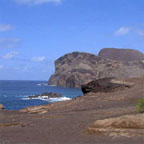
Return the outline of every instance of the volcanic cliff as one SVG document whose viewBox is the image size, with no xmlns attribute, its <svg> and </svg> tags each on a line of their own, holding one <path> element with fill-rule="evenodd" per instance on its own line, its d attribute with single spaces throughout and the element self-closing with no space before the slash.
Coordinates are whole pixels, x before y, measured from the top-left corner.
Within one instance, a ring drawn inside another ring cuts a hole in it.
<svg viewBox="0 0 144 144">
<path fill-rule="evenodd" d="M 123 49 L 109 48 L 105 48 L 103 49 L 99 52 L 98 56 L 108 59 L 119 61 L 137 61 L 144 60 L 144 54 L 137 50 L 129 49 Z"/>
<path fill-rule="evenodd" d="M 96 79 L 104 78 L 108 77 L 125 78 L 137 77 L 144 76 L 144 62 L 143 60 L 137 61 L 124 61 L 126 62 L 120 61 L 116 61 L 108 59 L 106 59 L 102 57 L 87 53 L 74 52 L 65 55 L 61 57 L 55 61 L 55 72 L 50 78 L 48 82 L 49 85 L 53 85 L 67 87 L 80 87 L 80 86 L 89 82 Z"/>
</svg>

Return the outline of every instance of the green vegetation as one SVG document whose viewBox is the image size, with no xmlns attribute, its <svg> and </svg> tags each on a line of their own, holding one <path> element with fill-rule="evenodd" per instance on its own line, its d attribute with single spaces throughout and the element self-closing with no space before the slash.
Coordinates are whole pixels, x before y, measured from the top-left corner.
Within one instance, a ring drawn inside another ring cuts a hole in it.
<svg viewBox="0 0 144 144">
<path fill-rule="evenodd" d="M 137 112 L 142 113 L 144 113 L 144 98 L 142 98 L 142 100 L 141 98 L 136 106 L 136 108 Z"/>
</svg>

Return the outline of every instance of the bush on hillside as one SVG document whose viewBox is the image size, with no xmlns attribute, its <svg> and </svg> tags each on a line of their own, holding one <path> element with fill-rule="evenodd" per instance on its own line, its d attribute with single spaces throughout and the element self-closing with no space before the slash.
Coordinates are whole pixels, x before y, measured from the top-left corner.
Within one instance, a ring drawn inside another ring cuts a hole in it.
<svg viewBox="0 0 144 144">
<path fill-rule="evenodd" d="M 144 98 L 142 98 L 142 100 L 141 98 L 136 106 L 136 108 L 137 112 L 142 113 L 144 113 Z"/>
</svg>

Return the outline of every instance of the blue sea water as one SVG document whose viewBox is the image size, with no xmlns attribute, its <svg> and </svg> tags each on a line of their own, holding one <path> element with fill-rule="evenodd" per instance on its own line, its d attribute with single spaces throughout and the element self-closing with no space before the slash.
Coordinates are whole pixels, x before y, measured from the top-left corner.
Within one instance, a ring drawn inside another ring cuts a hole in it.
<svg viewBox="0 0 144 144">
<path fill-rule="evenodd" d="M 37 99 L 30 100 L 26 98 L 29 96 L 46 92 L 53 92 L 62 94 L 63 97 L 74 98 L 78 96 L 82 95 L 82 93 L 80 89 L 74 88 L 66 88 L 53 86 L 49 86 L 47 85 L 47 81 L 5 81 L 7 80 L 3 81 L 1 79 L 0 84 L 0 104 L 3 104 L 7 110 L 19 110 L 29 106 L 39 105 L 46 104 L 56 101 L 57 101 L 56 99 L 53 101 Z"/>
</svg>

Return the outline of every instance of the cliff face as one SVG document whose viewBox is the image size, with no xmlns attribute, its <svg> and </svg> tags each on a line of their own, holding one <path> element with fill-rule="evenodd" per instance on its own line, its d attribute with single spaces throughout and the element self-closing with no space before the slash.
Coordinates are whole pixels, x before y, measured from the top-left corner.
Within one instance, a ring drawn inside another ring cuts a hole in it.
<svg viewBox="0 0 144 144">
<path fill-rule="evenodd" d="M 103 58 L 92 54 L 86 53 L 72 52 L 74 53 L 66 54 L 65 56 L 61 57 L 55 61 L 55 72 L 51 77 L 48 82 L 49 85 L 54 85 L 66 87 L 79 87 L 93 80 L 102 78 L 111 77 L 126 78 L 135 77 L 144 76 L 144 62 L 142 61 L 137 61 L 125 62 L 125 63 L 118 61 L 114 61 L 106 59 Z"/>
<path fill-rule="evenodd" d="M 144 54 L 136 50 L 130 49 L 121 49 L 109 48 L 105 48 L 103 49 L 99 52 L 98 56 L 108 59 L 119 61 L 137 61 L 144 60 Z"/>
</svg>

